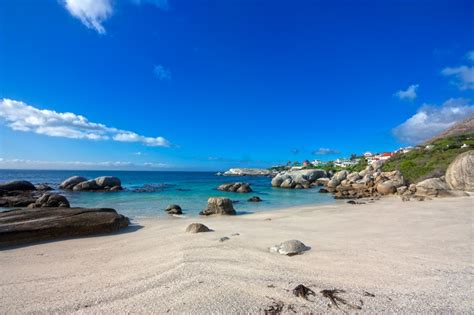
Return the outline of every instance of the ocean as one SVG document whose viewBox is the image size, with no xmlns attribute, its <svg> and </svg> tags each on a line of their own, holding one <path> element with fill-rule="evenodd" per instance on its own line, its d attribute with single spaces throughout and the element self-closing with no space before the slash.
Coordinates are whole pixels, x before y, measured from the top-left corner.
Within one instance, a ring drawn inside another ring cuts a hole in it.
<svg viewBox="0 0 474 315">
<path fill-rule="evenodd" d="M 0 170 L 0 182 L 15 180 L 27 180 L 34 184 L 45 183 L 56 189 L 63 180 L 71 176 L 78 175 L 90 179 L 102 176 L 116 176 L 121 178 L 122 186 L 128 190 L 120 192 L 71 192 L 59 190 L 58 192 L 66 196 L 72 207 L 110 207 L 133 219 L 163 217 L 167 215 L 164 209 L 170 204 L 177 204 L 181 206 L 185 215 L 190 216 L 197 216 L 199 212 L 205 208 L 208 197 L 219 196 L 227 197 L 235 201 L 234 206 L 238 214 L 252 213 L 267 210 L 275 210 L 300 205 L 335 203 L 331 194 L 320 194 L 317 188 L 304 190 L 291 190 L 271 187 L 271 178 L 265 177 L 228 177 L 218 176 L 210 172 L 123 171 L 34 170 Z M 216 189 L 223 182 L 250 182 L 253 192 L 244 194 L 238 193 L 221 192 Z M 151 185 L 155 188 L 155 192 L 134 192 L 133 189 L 142 188 L 146 185 Z M 259 196 L 263 201 L 255 204 L 246 200 L 253 196 Z"/>
</svg>

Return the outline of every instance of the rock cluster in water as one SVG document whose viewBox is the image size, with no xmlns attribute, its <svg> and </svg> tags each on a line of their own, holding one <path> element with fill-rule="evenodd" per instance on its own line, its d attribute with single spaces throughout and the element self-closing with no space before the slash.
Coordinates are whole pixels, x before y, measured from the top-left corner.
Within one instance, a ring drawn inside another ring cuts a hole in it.
<svg viewBox="0 0 474 315">
<path fill-rule="evenodd" d="M 248 193 L 253 191 L 251 188 L 249 183 L 237 182 L 235 183 L 228 183 L 220 185 L 217 189 L 221 191 L 231 192 L 242 193 Z"/>
<path fill-rule="evenodd" d="M 217 173 L 218 176 L 270 176 L 272 172 L 266 169 L 248 168 L 247 168 L 232 168 L 227 171 L 223 173 Z"/>
<path fill-rule="evenodd" d="M 0 183 L 0 207 L 7 207 L 11 208 L 20 207 L 69 207 L 69 203 L 65 196 L 48 192 L 44 194 L 45 187 L 40 186 L 40 190 L 30 182 L 26 181 L 10 181 L 12 182 Z"/>
<path fill-rule="evenodd" d="M 84 177 L 80 176 L 74 176 L 67 179 L 61 183 L 59 187 L 62 189 L 76 191 L 121 191 L 122 189 L 121 182 L 119 178 L 112 176 L 104 176 L 98 177 L 94 179 L 88 180 Z"/>
</svg>

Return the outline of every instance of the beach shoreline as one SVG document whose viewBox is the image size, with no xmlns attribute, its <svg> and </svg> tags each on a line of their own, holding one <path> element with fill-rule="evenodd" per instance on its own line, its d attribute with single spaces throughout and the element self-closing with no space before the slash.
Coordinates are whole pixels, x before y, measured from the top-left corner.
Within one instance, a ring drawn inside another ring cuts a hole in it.
<svg viewBox="0 0 474 315">
<path fill-rule="evenodd" d="M 438 198 L 432 200 L 403 202 L 397 197 L 385 197 L 373 203 L 353 205 L 342 202 L 325 205 L 302 206 L 235 216 L 140 219 L 123 231 L 111 234 L 48 242 L 11 248 L 0 252 L 1 311 L 10 313 L 259 313 L 281 304 L 283 313 L 361 312 L 374 313 L 400 312 L 405 313 L 472 313 L 473 237 L 472 231 L 474 203 L 472 197 Z M 270 253 L 269 247 L 291 239 L 300 240 L 312 249 L 300 255 L 291 257 Z M 329 307 L 330 301 L 318 292 L 327 289 L 346 290 L 341 295 L 349 304 Z M 301 283 L 317 293 L 308 301 L 293 295 L 292 289 Z M 194 222 L 203 223 L 214 231 L 206 233 L 192 234 L 185 233 L 186 226 Z M 222 237 L 230 238 L 221 242 Z"/>
</svg>

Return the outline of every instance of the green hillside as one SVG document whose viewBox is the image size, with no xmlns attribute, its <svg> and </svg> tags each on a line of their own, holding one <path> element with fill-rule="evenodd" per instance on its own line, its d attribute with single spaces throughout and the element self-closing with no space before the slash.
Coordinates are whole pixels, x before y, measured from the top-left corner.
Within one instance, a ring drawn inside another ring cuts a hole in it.
<svg viewBox="0 0 474 315">
<path fill-rule="evenodd" d="M 435 140 L 427 146 L 419 146 L 407 153 L 398 153 L 384 164 L 383 170 L 386 171 L 400 170 L 405 178 L 410 183 L 415 183 L 427 178 L 443 176 L 448 166 L 455 158 L 459 154 L 474 149 L 474 132 L 469 132 L 461 135 L 450 136 L 440 139 Z M 466 148 L 460 148 L 464 144 L 469 146 Z"/>
</svg>

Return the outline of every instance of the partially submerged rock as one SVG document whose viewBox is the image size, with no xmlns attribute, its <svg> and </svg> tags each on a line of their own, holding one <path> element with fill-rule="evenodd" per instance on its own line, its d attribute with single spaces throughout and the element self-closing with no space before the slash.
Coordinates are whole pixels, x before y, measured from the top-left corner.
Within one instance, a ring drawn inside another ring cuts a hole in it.
<svg viewBox="0 0 474 315">
<path fill-rule="evenodd" d="M 261 198 L 257 196 L 254 196 L 250 198 L 247 200 L 250 202 L 261 202 L 262 200 Z"/>
<path fill-rule="evenodd" d="M 91 209 L 81 208 L 36 208 L 32 209 L 18 209 L 2 212 L 0 212 L 0 246 L 6 246 L 43 240 L 86 235 L 100 233 L 113 232 L 129 225 L 129 219 L 126 217 L 117 213 L 114 209 L 104 208 Z"/>
<path fill-rule="evenodd" d="M 310 248 L 305 245 L 305 244 L 298 240 L 289 240 L 277 245 L 273 246 L 270 250 L 273 252 L 285 255 L 291 256 L 300 254 L 310 249 Z"/>
<path fill-rule="evenodd" d="M 186 232 L 193 233 L 209 232 L 211 231 L 208 227 L 203 224 L 199 223 L 192 223 L 186 228 Z"/>
<path fill-rule="evenodd" d="M 72 190 L 74 186 L 82 182 L 86 181 L 88 180 L 84 177 L 80 176 L 72 176 L 65 180 L 60 184 L 59 188 L 68 190 Z"/>
<path fill-rule="evenodd" d="M 218 176 L 268 176 L 272 173 L 270 171 L 266 169 L 248 168 L 232 168 L 227 171 L 223 173 L 217 173 Z"/>
<path fill-rule="evenodd" d="M 236 213 L 235 208 L 234 210 L 232 202 L 229 198 L 217 197 L 212 197 L 208 199 L 208 203 L 207 208 L 200 212 L 200 215 L 211 215 L 215 214 L 224 215 L 235 215 Z"/>
<path fill-rule="evenodd" d="M 41 184 L 39 184 L 35 185 L 36 189 L 36 190 L 41 191 L 48 191 L 55 190 L 52 187 L 47 184 L 43 183 Z"/>
<path fill-rule="evenodd" d="M 462 190 L 467 191 L 474 192 L 474 149 L 463 153 L 458 156 L 449 166 L 446 172 L 446 180 L 447 184 L 451 189 L 456 190 Z"/>
<path fill-rule="evenodd" d="M 232 192 L 243 193 L 247 193 L 252 192 L 252 190 L 249 183 L 237 182 L 235 183 L 228 183 L 220 185 L 217 189 L 221 191 Z"/>
<path fill-rule="evenodd" d="M 171 204 L 164 210 L 169 214 L 181 215 L 182 213 L 182 209 L 179 205 L 173 204 Z"/>
</svg>

